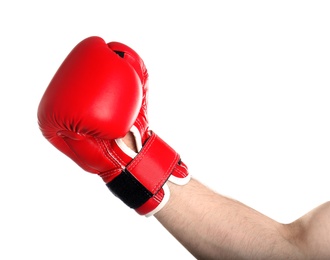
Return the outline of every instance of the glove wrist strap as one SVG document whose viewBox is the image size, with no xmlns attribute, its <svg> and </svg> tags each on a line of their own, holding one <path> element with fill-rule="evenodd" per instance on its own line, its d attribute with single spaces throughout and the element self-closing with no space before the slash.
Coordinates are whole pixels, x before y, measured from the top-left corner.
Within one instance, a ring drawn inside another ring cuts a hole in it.
<svg viewBox="0 0 330 260">
<path fill-rule="evenodd" d="M 124 202 L 128 206 L 131 208 L 136 209 L 140 207 L 159 192 L 170 176 L 176 166 L 180 161 L 180 156 L 166 143 L 159 137 L 155 133 L 151 132 L 151 135 L 135 158 L 133 159 L 121 173 L 110 182 L 106 184 L 112 193 Z"/>
</svg>

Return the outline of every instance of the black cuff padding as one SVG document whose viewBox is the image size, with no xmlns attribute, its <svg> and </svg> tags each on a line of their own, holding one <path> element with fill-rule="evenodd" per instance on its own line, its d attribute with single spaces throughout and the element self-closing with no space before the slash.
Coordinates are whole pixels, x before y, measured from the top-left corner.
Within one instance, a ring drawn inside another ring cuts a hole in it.
<svg viewBox="0 0 330 260">
<path fill-rule="evenodd" d="M 154 195 L 142 185 L 126 168 L 121 173 L 110 182 L 106 184 L 106 185 L 113 194 L 124 202 L 128 207 L 135 209 L 141 206 Z"/>
</svg>

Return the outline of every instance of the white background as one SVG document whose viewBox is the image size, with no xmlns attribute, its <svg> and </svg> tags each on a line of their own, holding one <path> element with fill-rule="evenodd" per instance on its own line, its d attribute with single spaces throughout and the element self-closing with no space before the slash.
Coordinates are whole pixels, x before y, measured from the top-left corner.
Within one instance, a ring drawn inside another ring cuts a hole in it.
<svg viewBox="0 0 330 260">
<path fill-rule="evenodd" d="M 98 176 L 86 173 L 45 140 L 38 128 L 36 113 L 40 98 L 59 65 L 74 46 L 88 36 L 97 35 L 108 41 L 120 41 L 132 47 L 143 57 L 150 74 L 149 113 L 151 128 L 180 153 L 193 176 L 220 193 L 235 198 L 278 221 L 288 223 L 329 199 L 330 134 L 330 6 L 327 1 L 99 1 L 3 1 L 0 5 L 1 46 L 0 50 L 1 160 L 0 191 L 0 260 L 27 259 L 41 260 L 76 259 L 194 259 L 154 218 L 140 217 L 112 195 Z"/>
</svg>

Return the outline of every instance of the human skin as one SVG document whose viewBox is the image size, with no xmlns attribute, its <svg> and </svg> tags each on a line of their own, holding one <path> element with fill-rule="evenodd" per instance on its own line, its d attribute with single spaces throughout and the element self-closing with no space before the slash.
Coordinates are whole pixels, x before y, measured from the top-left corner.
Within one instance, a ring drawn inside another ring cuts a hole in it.
<svg viewBox="0 0 330 260">
<path fill-rule="evenodd" d="M 219 194 L 192 177 L 188 184 L 181 186 L 168 182 L 171 194 L 170 198 L 166 205 L 158 212 L 154 216 L 196 259 L 246 259 L 250 260 L 265 259 L 270 260 L 295 259 L 300 260 L 304 259 L 321 260 L 330 259 L 330 201 L 326 202 L 289 224 L 282 224 L 272 219 L 234 199 Z M 136 151 L 133 137 L 129 134 L 122 140 L 132 149 Z"/>
<path fill-rule="evenodd" d="M 272 259 L 276 260 L 287 259 L 323 259 L 330 259 L 330 202 L 326 202 L 290 224 L 282 224 L 235 200 L 221 195 L 213 191 L 193 178 L 187 185 L 179 186 L 168 183 L 171 191 L 171 198 L 161 211 L 155 214 L 158 221 L 193 255 L 198 259 Z"/>
</svg>

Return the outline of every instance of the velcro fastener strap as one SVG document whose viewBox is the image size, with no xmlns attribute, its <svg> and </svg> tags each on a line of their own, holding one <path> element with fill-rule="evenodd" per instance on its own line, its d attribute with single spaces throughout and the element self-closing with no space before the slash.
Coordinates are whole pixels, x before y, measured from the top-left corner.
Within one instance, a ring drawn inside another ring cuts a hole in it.
<svg viewBox="0 0 330 260">
<path fill-rule="evenodd" d="M 122 173 L 120 174 L 109 183 L 107 183 L 108 188 L 127 205 L 132 208 L 137 208 L 141 206 L 150 198 L 158 192 L 167 180 L 180 160 L 180 156 L 166 143 L 162 139 L 152 132 L 149 138 L 135 158 L 130 163 Z"/>
<path fill-rule="evenodd" d="M 122 200 L 129 207 L 134 209 L 139 207 L 144 204 L 147 200 L 154 195 L 150 192 L 139 182 L 135 178 L 131 173 L 124 169 L 119 175 L 110 182 L 106 184 L 107 186 L 114 195 Z"/>
</svg>

